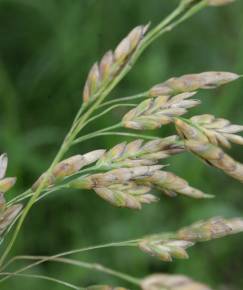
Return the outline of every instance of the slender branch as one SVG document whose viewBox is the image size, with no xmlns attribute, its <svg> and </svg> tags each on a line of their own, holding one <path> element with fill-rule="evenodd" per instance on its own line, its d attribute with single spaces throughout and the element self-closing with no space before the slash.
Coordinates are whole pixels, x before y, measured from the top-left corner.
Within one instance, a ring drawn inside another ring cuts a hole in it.
<svg viewBox="0 0 243 290">
<path fill-rule="evenodd" d="M 100 245 L 83 248 L 72 250 L 61 253 L 51 256 L 45 258 L 40 261 L 37 261 L 21 269 L 21 272 L 26 271 L 27 270 L 44 262 L 54 259 L 66 256 L 89 251 L 94 250 L 107 248 L 112 247 L 125 247 L 136 246 L 137 244 L 140 240 L 139 239 L 137 240 L 133 240 L 122 242 L 117 242 Z M 1 269 L 2 271 L 11 264 L 15 261 L 15 258 L 10 259 L 5 265 L 3 265 Z M 9 278 L 7 277 L 0 279 L 1 282 Z M 14 272 L 17 274 L 20 273 L 19 271 Z"/>
<path fill-rule="evenodd" d="M 89 134 L 85 135 L 82 136 L 76 139 L 72 142 L 72 146 L 73 145 L 77 143 L 80 143 L 86 140 L 89 140 L 90 138 L 91 136 L 91 138 L 96 135 L 96 136 L 101 133 L 102 133 L 115 129 L 122 128 L 122 126 L 121 122 L 120 122 L 116 124 L 105 128 L 100 130 L 98 130 Z"/>
<path fill-rule="evenodd" d="M 101 108 L 105 106 L 111 105 L 116 103 L 124 101 L 128 101 L 132 100 L 139 99 L 147 97 L 149 93 L 147 92 L 145 92 L 143 93 L 131 96 L 121 98 L 117 98 L 106 102 L 100 105 L 98 108 Z"/>
<path fill-rule="evenodd" d="M 73 144 L 77 144 L 82 142 L 88 140 L 101 136 L 105 136 L 109 135 L 114 136 L 112 135 L 121 136 L 125 136 L 138 138 L 142 138 L 147 140 L 151 140 L 158 139 L 158 137 L 151 136 L 142 134 L 131 133 L 125 132 L 96 132 L 98 133 L 93 133 L 86 136 L 84 137 L 86 138 L 81 137 L 77 139 L 73 142 Z"/>
<path fill-rule="evenodd" d="M 65 258 L 54 258 L 50 260 L 47 261 L 49 261 L 58 262 L 80 267 L 105 273 L 112 276 L 117 277 L 123 280 L 131 283 L 136 285 L 140 285 L 141 281 L 140 279 L 136 278 L 124 273 L 109 268 L 97 263 L 92 263 L 82 262 L 77 260 Z M 45 260 L 49 258 L 48 256 L 17 256 L 16 258 L 15 256 L 15 261 L 18 260 L 36 260 L 40 262 Z M 17 272 L 22 271 L 20 268 Z M 15 273 L 14 271 L 13 276 Z"/>
<path fill-rule="evenodd" d="M 86 288 L 75 286 L 75 285 L 62 280 L 58 279 L 48 276 L 33 274 L 25 274 L 15 273 L 7 272 L 3 272 L 1 273 L 0 274 L 1 276 L 5 276 L 9 277 L 13 276 L 27 278 L 33 278 L 45 280 L 57 283 L 58 284 L 65 286 L 72 289 L 81 290 L 85 290 Z"/>
<path fill-rule="evenodd" d="M 135 104 L 119 104 L 121 103 L 114 105 L 108 108 L 102 112 L 89 119 L 84 125 L 85 126 L 91 122 L 103 116 L 111 111 L 116 108 L 125 107 L 134 107 L 137 105 Z"/>
</svg>

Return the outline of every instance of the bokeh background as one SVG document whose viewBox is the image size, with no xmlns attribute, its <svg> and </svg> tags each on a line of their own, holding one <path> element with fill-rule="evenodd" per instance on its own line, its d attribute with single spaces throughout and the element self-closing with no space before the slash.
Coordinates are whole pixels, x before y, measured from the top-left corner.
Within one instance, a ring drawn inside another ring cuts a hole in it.
<svg viewBox="0 0 243 290">
<path fill-rule="evenodd" d="M 17 185 L 7 198 L 22 192 L 46 169 L 58 148 L 81 102 L 81 92 L 89 67 L 109 49 L 114 47 L 135 25 L 146 23 L 151 20 L 153 25 L 170 12 L 178 1 L 146 0 L 132 1 L 120 0 L 0 0 L 0 151 L 8 153 L 10 161 L 8 175 L 19 176 Z M 161 195 L 161 201 L 155 205 L 145 206 L 141 212 L 114 208 L 96 196 L 93 192 L 65 191 L 54 194 L 41 202 L 31 210 L 12 254 L 30 254 L 49 255 L 70 249 L 102 243 L 132 239 L 151 233 L 176 229 L 199 219 L 222 215 L 226 217 L 243 215 L 242 185 L 217 170 L 209 168 L 188 154 L 170 159 L 171 170 L 189 180 L 191 184 L 217 196 L 214 200 L 199 201 L 180 197 L 172 199 Z M 243 3 L 239 0 L 236 4 L 218 9 L 208 9 L 200 13 L 170 33 L 164 36 L 149 48 L 132 71 L 113 93 L 111 97 L 120 97 L 140 92 L 172 76 L 210 70 L 223 70 L 243 73 Z M 186 261 L 177 261 L 168 264 L 160 262 L 134 249 L 116 248 L 90 252 L 74 257 L 84 261 L 97 262 L 135 276 L 142 277 L 154 272 L 183 273 L 209 284 L 215 289 L 230 290 L 243 289 L 243 263 L 242 234 L 199 245 L 190 250 L 190 259 Z M 215 91 L 199 92 L 203 103 L 200 108 L 194 109 L 193 113 L 211 113 L 231 119 L 234 123 L 243 123 L 242 108 L 243 104 L 242 79 Z M 110 276 L 73 267 L 51 263 L 36 267 L 31 273 L 60 277 L 81 286 L 102 283 L 117 285 L 132 286 Z M 20 278 L 14 278 L 0 286 L 5 290 L 20 289 L 66 289 L 46 281 Z M 95 149 L 108 148 L 126 138 L 106 137 L 89 141 L 74 148 L 72 153 L 82 153 Z M 89 126 L 88 131 L 114 124 L 125 110 L 117 110 Z M 231 154 L 239 160 L 243 161 L 242 147 L 234 146 Z M 174 130 L 170 127 L 164 127 L 155 133 L 160 136 L 166 136 Z"/>
</svg>

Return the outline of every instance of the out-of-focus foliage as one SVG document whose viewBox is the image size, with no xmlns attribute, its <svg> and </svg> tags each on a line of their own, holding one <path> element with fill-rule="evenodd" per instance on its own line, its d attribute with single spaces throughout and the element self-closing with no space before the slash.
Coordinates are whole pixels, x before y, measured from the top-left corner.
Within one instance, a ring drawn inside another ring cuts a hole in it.
<svg viewBox="0 0 243 290">
<path fill-rule="evenodd" d="M 174 8 L 177 1 L 147 0 L 133 1 L 121 0 L 0 0 L 0 151 L 8 153 L 10 161 L 9 175 L 19 177 L 14 194 L 20 193 L 26 188 L 47 168 L 68 128 L 81 102 L 81 91 L 90 66 L 109 49 L 114 47 L 135 25 L 146 23 L 152 19 L 152 26 Z M 242 185 L 218 171 L 205 166 L 188 154 L 173 158 L 171 165 L 172 169 L 186 179 L 193 185 L 217 197 L 213 200 L 191 200 L 181 197 L 172 199 L 161 196 L 161 201 L 157 204 L 145 207 L 139 212 L 115 208 L 104 202 L 91 192 L 65 191 L 57 193 L 42 201 L 32 209 L 15 249 L 15 253 L 48 255 L 74 248 L 107 242 L 131 239 L 158 231 L 173 230 L 200 219 L 220 215 L 227 217 L 243 215 Z M 158 41 L 145 53 L 133 70 L 112 94 L 114 98 L 140 92 L 170 77 L 190 73 L 213 70 L 222 70 L 243 73 L 243 35 L 242 0 L 235 4 L 219 9 L 207 9 Z M 163 263 L 147 256 L 134 249 L 110 249 L 91 252 L 76 256 L 81 260 L 101 263 L 131 274 L 140 277 L 156 272 L 175 273 L 185 274 L 219 289 L 243 289 L 243 261 L 242 236 L 239 235 L 197 246 L 190 250 L 191 258 L 187 261 L 175 261 L 170 264 Z M 196 113 L 212 113 L 219 117 L 224 117 L 242 125 L 243 81 L 240 80 L 218 90 L 200 93 L 204 105 L 192 111 Z M 65 278 L 81 286 L 103 283 L 118 285 L 123 284 L 115 278 L 53 263 L 36 267 L 32 272 Z M 63 289 L 46 281 L 29 280 L 21 278 L 14 278 L 1 286 L 1 289 Z M 83 153 L 97 149 L 108 148 L 122 140 L 117 137 L 103 137 L 74 147 L 72 151 Z M 90 126 L 87 130 L 108 126 L 117 120 L 119 114 L 124 112 L 122 108 Z M 243 161 L 243 154 L 240 147 L 234 146 L 233 153 L 237 159 Z M 165 136 L 172 131 L 170 127 L 163 127 L 157 132 L 161 136 Z"/>
</svg>

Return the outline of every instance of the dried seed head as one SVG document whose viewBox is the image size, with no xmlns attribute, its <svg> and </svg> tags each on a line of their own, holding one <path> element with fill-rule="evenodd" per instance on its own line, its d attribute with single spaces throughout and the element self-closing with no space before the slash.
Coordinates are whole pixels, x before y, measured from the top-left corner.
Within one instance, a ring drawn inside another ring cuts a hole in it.
<svg viewBox="0 0 243 290">
<path fill-rule="evenodd" d="M 163 191 L 168 195 L 172 197 L 178 195 L 176 194 L 180 194 L 199 199 L 202 198 L 209 198 L 213 197 L 213 196 L 206 194 L 199 190 L 190 186 L 187 181 L 179 177 L 172 173 L 164 171 L 156 171 L 152 176 L 148 177 L 141 181 L 142 182 L 148 183 L 149 185 L 154 186 L 159 189 Z"/>
<path fill-rule="evenodd" d="M 213 290 L 207 286 L 200 283 L 196 282 L 185 276 L 179 275 L 154 274 L 156 275 L 154 275 L 150 276 L 142 280 L 141 286 L 143 290 L 164 290 L 168 289 L 173 290 Z"/>
<path fill-rule="evenodd" d="M 91 69 L 88 75 L 85 85 L 83 95 L 83 101 L 87 103 L 88 102 L 93 100 L 97 97 L 96 95 L 99 90 L 117 74 L 121 71 L 124 66 L 128 63 L 134 52 L 135 52 L 148 28 L 148 26 L 138 26 L 133 29 L 128 35 L 128 36 L 121 41 L 118 45 L 114 52 L 108 51 L 103 57 L 100 64 L 95 63 Z"/>
<path fill-rule="evenodd" d="M 208 5 L 211 6 L 218 6 L 227 5 L 232 3 L 236 0 L 208 0 Z"/>
<path fill-rule="evenodd" d="M 177 95 L 171 98 L 168 96 L 160 96 L 156 98 L 152 98 L 144 101 L 135 108 L 131 110 L 123 117 L 122 122 L 123 126 L 127 128 L 138 129 L 136 130 L 155 129 L 160 127 L 163 125 L 168 124 L 172 122 L 174 117 L 182 115 L 186 113 L 188 108 L 194 107 L 200 103 L 198 100 L 188 99 L 196 94 L 193 92 L 191 93 L 185 93 Z"/>
<path fill-rule="evenodd" d="M 190 241 L 180 240 L 162 240 L 154 238 L 149 238 L 148 236 L 148 239 L 146 239 L 142 240 L 139 244 L 139 248 L 146 253 L 150 254 L 148 255 L 154 256 L 165 262 L 171 262 L 173 258 L 182 259 L 188 259 L 189 257 L 186 251 L 187 248 L 192 246 L 195 244 L 194 243 Z"/>
<path fill-rule="evenodd" d="M 85 166 L 90 164 L 98 160 L 104 154 L 105 150 L 95 150 L 83 155 L 76 155 L 62 161 L 55 166 L 51 175 L 50 173 L 45 183 L 44 187 L 47 187 L 54 184 L 57 181 L 59 181 L 66 177 L 73 175 Z M 47 173 L 45 171 L 34 184 L 32 187 L 33 190 L 36 190 L 46 176 Z"/>
<path fill-rule="evenodd" d="M 7 228 L 14 220 L 17 216 L 21 210 L 22 209 L 22 205 L 20 204 L 16 204 L 12 206 L 7 208 L 2 212 L 0 214 L 0 236 Z"/>
<path fill-rule="evenodd" d="M 95 187 L 94 189 L 95 191 L 99 196 L 113 205 L 118 207 L 122 207 L 134 209 L 141 209 L 143 203 L 147 204 L 158 201 L 156 197 L 150 194 L 146 193 L 150 191 L 150 187 L 142 186 L 137 184 L 133 182 L 130 182 L 126 184 L 116 184 L 105 187 Z"/>
<path fill-rule="evenodd" d="M 128 143 L 121 143 L 117 145 L 105 153 L 98 161 L 97 166 L 100 166 L 109 168 L 114 167 L 134 167 L 146 165 L 150 165 L 157 164 L 158 160 L 166 158 L 170 156 L 184 151 L 184 147 L 182 145 L 178 145 L 178 137 L 174 135 L 166 138 L 153 140 L 143 144 L 143 140 L 139 139 Z"/>
<path fill-rule="evenodd" d="M 204 115 L 195 116 L 190 119 L 192 123 L 196 125 L 206 136 L 209 142 L 215 145 L 220 145 L 229 148 L 231 147 L 230 142 L 235 143 L 241 145 L 243 145 L 243 137 L 236 134 L 243 131 L 243 126 L 241 125 L 232 125 L 228 120 L 221 118 L 217 118 L 212 115 L 208 114 L 204 114 Z M 190 139 L 195 139 L 193 138 L 187 138 Z"/>
<path fill-rule="evenodd" d="M 180 239 L 197 242 L 206 241 L 215 239 L 241 232 L 243 231 L 243 219 L 240 218 L 232 219 L 227 220 L 219 217 L 220 218 L 213 218 L 209 220 L 203 221 L 198 222 L 188 227 L 186 227 L 178 231 L 177 236 Z"/>
<path fill-rule="evenodd" d="M 236 161 L 228 155 L 220 148 L 212 144 L 208 143 L 203 143 L 193 140 L 186 140 L 185 143 L 186 148 L 193 153 L 202 159 L 208 164 L 222 170 L 227 174 L 232 177 L 242 182 L 243 182 L 243 165 L 240 163 Z"/>
<path fill-rule="evenodd" d="M 175 78 L 172 78 L 166 81 L 151 88 L 150 92 L 150 96 L 154 97 L 161 95 L 174 95 L 179 93 L 188 92 L 194 91 L 200 89 L 212 89 L 237 79 L 240 77 L 237 74 L 228 72 L 205 72 L 197 74 L 190 74 Z"/>
</svg>

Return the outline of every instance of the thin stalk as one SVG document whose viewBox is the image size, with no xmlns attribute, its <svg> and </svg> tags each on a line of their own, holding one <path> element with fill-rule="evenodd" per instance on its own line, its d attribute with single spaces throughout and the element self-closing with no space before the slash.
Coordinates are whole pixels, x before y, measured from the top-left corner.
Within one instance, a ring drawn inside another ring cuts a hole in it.
<svg viewBox="0 0 243 290">
<path fill-rule="evenodd" d="M 77 144 L 82 142 L 88 140 L 95 138 L 99 136 L 107 136 L 109 135 L 114 136 L 112 135 L 121 136 L 125 136 L 138 138 L 142 138 L 148 140 L 154 140 L 159 138 L 157 137 L 141 134 L 132 133 L 124 132 L 96 132 L 77 139 L 73 142 L 73 144 Z"/>
<path fill-rule="evenodd" d="M 121 98 L 117 98 L 106 102 L 100 105 L 98 108 L 101 108 L 105 106 L 111 105 L 122 101 L 128 101 L 138 99 L 144 98 L 148 96 L 149 92 L 145 92 L 143 93 L 131 96 Z"/>
<path fill-rule="evenodd" d="M 73 259 L 63 258 L 54 258 L 48 261 L 52 261 L 71 265 L 76 266 L 87 269 L 102 272 L 112 276 L 117 277 L 123 280 L 139 286 L 141 282 L 141 280 L 124 273 L 109 268 L 97 263 L 90 263 L 78 261 Z M 15 260 L 36 260 L 41 261 L 45 260 L 49 257 L 47 256 L 17 256 Z M 22 272 L 20 268 L 17 272 L 20 271 Z"/>
<path fill-rule="evenodd" d="M 61 253 L 51 256 L 45 258 L 40 261 L 37 261 L 21 269 L 21 271 L 17 271 L 14 273 L 18 274 L 19 273 L 27 270 L 44 262 L 54 259 L 79 253 L 85 252 L 93 250 L 102 249 L 112 247 L 132 247 L 137 245 L 137 243 L 141 240 L 137 239 L 139 240 L 133 240 L 122 242 L 117 242 L 100 245 L 93 246 L 89 247 L 72 250 Z M 15 258 L 11 258 L 3 267 L 2 265 L 1 271 L 2 271 L 11 264 L 15 261 Z M 1 282 L 6 280 L 9 277 L 5 277 L 0 280 Z"/>
<path fill-rule="evenodd" d="M 91 122 L 103 116 L 108 113 L 114 109 L 122 107 L 134 107 L 137 105 L 135 104 L 123 104 L 119 103 L 119 104 L 114 105 L 108 108 L 102 112 L 89 119 L 84 125 L 85 126 Z"/>
<path fill-rule="evenodd" d="M 13 276 L 27 278 L 33 278 L 45 280 L 57 283 L 58 284 L 65 286 L 71 289 L 80 290 L 85 290 L 86 288 L 75 286 L 75 285 L 62 280 L 58 279 L 48 276 L 33 274 L 22 274 L 7 272 L 4 272 L 0 273 L 1 276 L 5 276 L 9 277 Z"/>
<path fill-rule="evenodd" d="M 95 135 L 105 132 L 115 129 L 120 128 L 122 128 L 122 125 L 120 121 L 119 123 L 115 124 L 115 125 L 104 128 L 105 129 L 98 130 L 89 134 L 85 135 L 82 136 L 76 139 L 71 143 L 73 144 L 80 143 L 84 141 L 89 139 L 89 138 L 94 136 Z M 78 142 L 76 141 L 79 140 Z"/>
<path fill-rule="evenodd" d="M 21 194 L 13 198 L 8 202 L 7 201 L 7 206 L 9 206 L 13 204 L 14 203 L 18 202 L 18 201 L 22 199 L 19 199 L 26 196 L 30 196 L 28 195 L 33 192 L 31 191 L 33 190 L 29 189 L 27 190 Z"/>
</svg>

